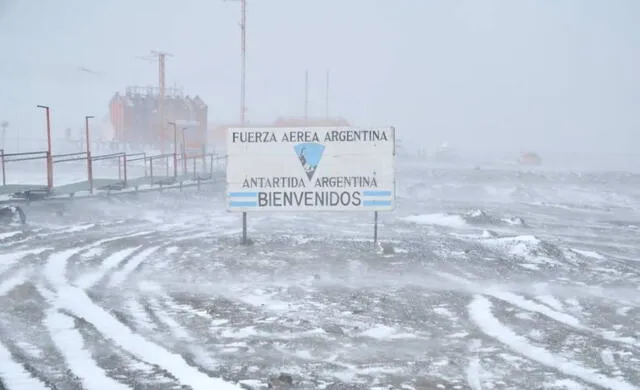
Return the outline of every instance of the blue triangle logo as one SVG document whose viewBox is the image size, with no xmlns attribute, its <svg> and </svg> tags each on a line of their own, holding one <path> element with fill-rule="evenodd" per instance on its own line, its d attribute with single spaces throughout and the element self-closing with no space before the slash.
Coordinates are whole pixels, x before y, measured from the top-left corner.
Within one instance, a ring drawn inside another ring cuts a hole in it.
<svg viewBox="0 0 640 390">
<path fill-rule="evenodd" d="M 293 146 L 299 161 L 301 164 L 309 180 L 312 180 L 316 170 L 322 158 L 325 146 L 317 143 L 303 143 Z"/>
</svg>

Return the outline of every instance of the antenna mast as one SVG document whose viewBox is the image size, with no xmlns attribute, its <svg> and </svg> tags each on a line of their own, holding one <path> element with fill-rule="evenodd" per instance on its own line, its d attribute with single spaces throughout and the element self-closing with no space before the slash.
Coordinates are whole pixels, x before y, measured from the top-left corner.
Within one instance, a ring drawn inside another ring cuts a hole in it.
<svg viewBox="0 0 640 390">
<path fill-rule="evenodd" d="M 240 105 L 241 115 L 241 124 L 243 127 L 245 123 L 246 105 L 246 0 L 241 0 L 241 101 Z"/>
<path fill-rule="evenodd" d="M 329 117 L 329 97 L 330 77 L 330 73 L 329 69 L 327 69 L 326 74 L 326 87 L 325 106 L 325 116 L 327 120 Z"/>
<path fill-rule="evenodd" d="M 166 57 L 172 57 L 172 54 L 161 51 L 151 51 L 150 56 L 140 58 L 147 60 L 155 60 L 157 57 L 158 63 L 158 78 L 159 76 L 158 84 L 159 88 L 158 107 L 160 121 L 159 142 L 162 154 L 165 154 L 165 143 L 167 122 L 165 112 L 165 78 L 166 69 L 165 71 Z"/>
<path fill-rule="evenodd" d="M 305 73 L 305 94 L 304 109 L 304 113 L 305 121 L 309 120 L 308 119 L 308 115 L 309 95 L 309 74 L 308 69 Z"/>
<path fill-rule="evenodd" d="M 246 0 L 234 0 L 236 1 L 240 1 L 241 5 L 241 20 L 240 24 L 241 34 L 241 80 L 240 113 L 240 122 L 243 127 L 245 123 L 246 105 Z M 235 1 L 233 0 L 224 0 L 227 1 Z"/>
</svg>

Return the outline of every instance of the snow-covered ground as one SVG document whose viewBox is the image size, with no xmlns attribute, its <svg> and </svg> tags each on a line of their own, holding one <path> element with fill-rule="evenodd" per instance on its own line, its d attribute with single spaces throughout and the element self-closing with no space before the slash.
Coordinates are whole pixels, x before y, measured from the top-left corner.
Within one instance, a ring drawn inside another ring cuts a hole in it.
<svg viewBox="0 0 640 390">
<path fill-rule="evenodd" d="M 44 202 L 27 206 L 28 227 L 3 229 L 0 241 L 0 389 L 176 389 L 275 388 L 328 389 L 637 389 L 640 385 L 640 176 L 628 174 L 438 168 L 415 164 L 398 166 L 398 209 L 381 215 L 380 235 L 385 246 L 393 246 L 395 254 L 383 254 L 372 249 L 373 215 L 335 213 L 249 214 L 249 233 L 255 245 L 239 247 L 240 216 L 225 212 L 223 187 L 210 186 L 199 191 L 152 193 L 102 200 L 66 202 L 62 217 Z"/>
</svg>

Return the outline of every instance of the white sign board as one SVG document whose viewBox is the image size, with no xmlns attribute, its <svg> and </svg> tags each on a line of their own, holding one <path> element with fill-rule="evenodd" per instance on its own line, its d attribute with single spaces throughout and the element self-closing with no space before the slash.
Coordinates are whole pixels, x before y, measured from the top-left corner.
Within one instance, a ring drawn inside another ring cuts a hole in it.
<svg viewBox="0 0 640 390">
<path fill-rule="evenodd" d="M 247 212 L 260 211 L 387 211 L 395 208 L 395 131 L 394 127 L 382 128 L 308 127 L 302 128 L 266 128 L 230 128 L 227 137 L 227 201 L 229 211 Z"/>
</svg>

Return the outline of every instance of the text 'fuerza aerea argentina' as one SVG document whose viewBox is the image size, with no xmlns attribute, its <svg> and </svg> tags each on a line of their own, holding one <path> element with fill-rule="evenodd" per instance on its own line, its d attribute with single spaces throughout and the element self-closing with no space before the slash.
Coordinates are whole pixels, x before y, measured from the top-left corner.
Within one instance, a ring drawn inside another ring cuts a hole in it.
<svg viewBox="0 0 640 390">
<path fill-rule="evenodd" d="M 388 210 L 393 208 L 395 188 L 394 173 L 395 128 L 371 128 L 367 129 L 336 127 L 303 128 L 231 128 L 227 138 L 228 161 L 227 166 L 229 210 Z"/>
<path fill-rule="evenodd" d="M 372 142 L 385 142 L 390 140 L 386 130 L 370 130 L 349 129 L 345 130 L 334 130 L 321 133 L 314 131 L 304 131 L 298 130 L 292 131 L 276 132 L 267 130 L 263 131 L 233 131 L 231 139 L 232 143 L 275 143 L 279 142 L 283 143 L 294 142 Z"/>
</svg>

